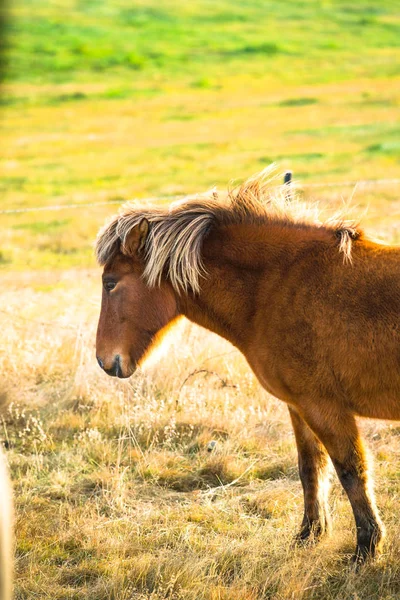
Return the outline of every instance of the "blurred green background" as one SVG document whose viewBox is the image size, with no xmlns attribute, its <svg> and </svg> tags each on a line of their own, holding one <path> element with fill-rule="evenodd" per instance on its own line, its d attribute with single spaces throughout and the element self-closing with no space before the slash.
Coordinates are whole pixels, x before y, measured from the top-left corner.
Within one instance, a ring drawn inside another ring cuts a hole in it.
<svg viewBox="0 0 400 600">
<path fill-rule="evenodd" d="M 244 178 L 275 160 L 281 169 L 292 169 L 299 182 L 339 182 L 337 187 L 304 188 L 304 195 L 335 205 L 355 191 L 341 181 L 399 177 L 400 158 L 400 13 L 398 1 L 260 1 L 194 0 L 187 2 L 144 0 L 134 2 L 125 0 L 14 0 L 9 2 L 7 68 L 1 99 L 2 108 L 0 173 L 1 209 L 89 203 L 151 196 L 166 197 L 201 191 L 215 184 L 223 188 L 231 179 Z M 116 210 L 116 205 L 1 215 L 0 268 L 45 268 L 92 265 L 92 240 L 105 217 Z M 361 208 L 369 205 L 369 222 L 388 231 L 385 213 L 398 211 L 399 185 L 359 187 L 354 198 Z M 388 228 L 392 241 L 398 241 L 397 230 Z"/>
</svg>

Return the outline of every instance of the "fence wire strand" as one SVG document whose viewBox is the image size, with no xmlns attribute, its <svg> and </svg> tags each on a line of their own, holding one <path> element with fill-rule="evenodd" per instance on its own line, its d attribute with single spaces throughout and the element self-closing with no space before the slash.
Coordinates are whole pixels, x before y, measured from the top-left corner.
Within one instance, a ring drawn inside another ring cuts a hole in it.
<svg viewBox="0 0 400 600">
<path fill-rule="evenodd" d="M 63 204 L 44 206 L 9 209 L 4 209 L 0 210 L 0 214 L 5 215 L 50 211 L 69 210 L 94 207 L 123 204 L 129 201 L 146 203 L 153 202 L 157 202 L 168 199 L 175 200 L 179 197 L 161 196 L 159 197 L 153 197 L 128 200 L 124 199 L 94 202 Z M 295 190 L 301 190 L 310 188 L 337 187 L 371 186 L 380 185 L 396 185 L 400 184 L 400 178 L 386 178 L 388 179 L 365 180 L 344 181 L 336 182 L 318 182 L 300 183 L 297 181 L 291 181 L 288 185 Z"/>
</svg>

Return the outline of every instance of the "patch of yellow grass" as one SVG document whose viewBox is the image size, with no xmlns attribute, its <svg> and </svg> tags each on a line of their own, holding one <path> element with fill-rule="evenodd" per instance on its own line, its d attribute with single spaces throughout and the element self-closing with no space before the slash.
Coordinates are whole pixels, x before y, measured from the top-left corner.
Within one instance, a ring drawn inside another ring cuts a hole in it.
<svg viewBox="0 0 400 600">
<path fill-rule="evenodd" d="M 333 535 L 314 548 L 294 549 L 291 542 L 302 517 L 302 493 L 297 471 L 295 445 L 285 406 L 262 390 L 239 353 L 224 341 L 186 323 L 167 356 L 124 383 L 107 377 L 95 364 L 94 335 L 99 307 L 100 282 L 98 272 L 76 270 L 57 274 L 6 276 L 2 296 L 2 336 L 0 342 L 1 370 L 9 407 L 5 411 L 3 432 L 14 481 L 17 518 L 16 598 L 50 597 L 55 600 L 216 599 L 388 599 L 399 595 L 398 495 L 400 491 L 398 472 L 399 430 L 395 424 L 365 423 L 364 428 L 376 462 L 377 498 L 389 531 L 384 557 L 357 574 L 352 571 L 348 561 L 356 538 L 350 507 L 337 483 L 332 492 Z"/>
<path fill-rule="evenodd" d="M 400 78 L 382 79 L 361 79 L 311 85 L 295 85 L 274 79 L 266 72 L 261 78 L 250 77 L 243 73 L 221 76 L 220 88 L 199 90 L 177 83 L 152 97 L 109 99 L 90 97 L 94 84 L 89 82 L 49 86 L 14 83 L 7 88 L 7 93 L 39 98 L 25 111 L 19 105 L 3 107 L 2 147 L 0 153 L 0 175 L 2 179 L 2 209 L 126 200 L 139 197 L 172 197 L 201 192 L 215 185 L 225 190 L 229 180 L 248 176 L 276 161 L 281 170 L 290 169 L 301 183 L 391 178 L 398 177 L 397 117 L 400 92 Z M 97 207 L 2 216 L 0 266 L 10 264 L 18 269 L 93 266 L 91 242 L 106 216 L 115 212 L 116 206 Z M 398 210 L 399 184 L 355 190 L 355 201 L 363 208 L 370 203 L 383 211 Z M 336 205 L 353 194 L 352 187 L 306 189 L 308 196 Z M 85 101 L 54 105 L 40 104 L 40 98 L 59 94 L 65 91 L 87 93 Z M 311 104 L 290 105 L 290 100 L 315 99 Z M 398 241 L 398 232 L 392 227 L 391 234 Z"/>
</svg>

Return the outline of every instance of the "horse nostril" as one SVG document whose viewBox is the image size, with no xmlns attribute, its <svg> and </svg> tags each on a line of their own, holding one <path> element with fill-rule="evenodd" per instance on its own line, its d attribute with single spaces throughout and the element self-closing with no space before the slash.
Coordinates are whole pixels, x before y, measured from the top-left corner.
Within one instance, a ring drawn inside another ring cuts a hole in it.
<svg viewBox="0 0 400 600">
<path fill-rule="evenodd" d="M 116 355 L 113 363 L 111 367 L 112 368 L 106 368 L 101 360 L 97 359 L 100 365 L 108 375 L 116 377 L 121 377 L 123 376 L 122 372 L 121 359 L 120 355 Z"/>
<path fill-rule="evenodd" d="M 121 360 L 120 355 L 117 355 L 114 362 L 113 369 L 115 376 L 120 377 L 122 374 L 121 364 Z"/>
<path fill-rule="evenodd" d="M 97 361 L 101 369 L 104 369 L 104 364 L 102 360 L 98 357 L 96 357 L 97 359 Z"/>
</svg>

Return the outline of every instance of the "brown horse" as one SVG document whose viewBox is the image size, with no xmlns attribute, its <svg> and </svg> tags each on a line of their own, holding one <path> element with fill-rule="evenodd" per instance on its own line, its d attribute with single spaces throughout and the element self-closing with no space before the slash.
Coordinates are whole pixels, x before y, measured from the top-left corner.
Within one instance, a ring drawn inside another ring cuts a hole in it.
<svg viewBox="0 0 400 600">
<path fill-rule="evenodd" d="M 320 222 L 314 217 L 300 216 L 298 209 L 270 196 L 263 173 L 254 177 L 220 202 L 215 193 L 163 208 L 139 208 L 129 205 L 100 231 L 97 241 L 97 259 L 104 266 L 102 304 L 97 336 L 97 356 L 99 364 L 111 376 L 128 377 L 167 328 L 181 315 L 227 339 L 242 352 L 264 388 L 288 404 L 297 444 L 305 508 L 298 540 L 317 537 L 330 528 L 327 499 L 330 457 L 353 509 L 357 530 L 356 560 L 360 561 L 379 552 L 384 532 L 375 504 L 364 447 L 358 431 L 355 416 L 400 420 L 400 249 L 379 244 L 367 239 L 357 227 L 338 221 Z"/>
</svg>

